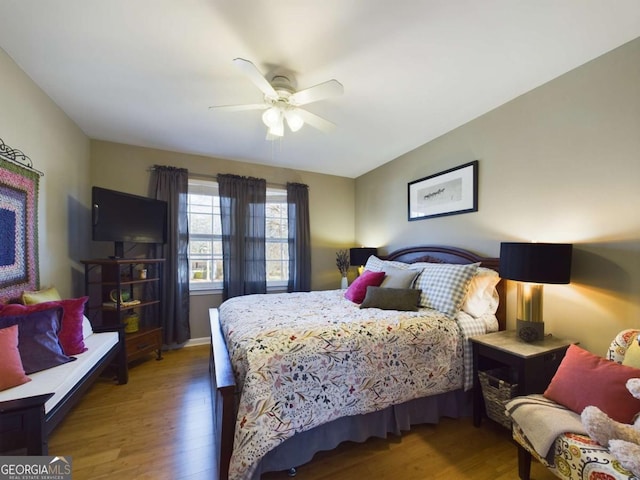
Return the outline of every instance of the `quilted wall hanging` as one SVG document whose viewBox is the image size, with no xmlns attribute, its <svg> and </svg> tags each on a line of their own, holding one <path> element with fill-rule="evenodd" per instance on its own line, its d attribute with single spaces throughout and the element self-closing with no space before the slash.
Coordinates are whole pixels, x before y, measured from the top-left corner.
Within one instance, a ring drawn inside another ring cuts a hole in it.
<svg viewBox="0 0 640 480">
<path fill-rule="evenodd" d="M 38 243 L 38 199 L 39 179 L 43 174 L 32 167 L 30 159 L 21 152 L 8 146 L 0 138 L 0 303 L 19 297 L 23 290 L 37 290 L 39 286 Z"/>
</svg>

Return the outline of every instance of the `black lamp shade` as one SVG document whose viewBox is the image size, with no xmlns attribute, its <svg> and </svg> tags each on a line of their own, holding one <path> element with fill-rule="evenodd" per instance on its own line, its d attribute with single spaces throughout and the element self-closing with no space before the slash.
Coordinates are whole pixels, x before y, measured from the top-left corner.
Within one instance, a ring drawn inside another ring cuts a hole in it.
<svg viewBox="0 0 640 480">
<path fill-rule="evenodd" d="M 572 244 L 528 243 L 522 243 L 502 242 L 500 252 L 500 277 L 507 279 L 526 282 L 545 284 L 566 284 L 570 282 L 572 251 Z"/>
<path fill-rule="evenodd" d="M 355 266 L 360 266 L 365 265 L 367 261 L 371 255 L 377 255 L 377 248 L 367 248 L 362 247 L 358 248 L 350 248 L 350 265 Z"/>
</svg>

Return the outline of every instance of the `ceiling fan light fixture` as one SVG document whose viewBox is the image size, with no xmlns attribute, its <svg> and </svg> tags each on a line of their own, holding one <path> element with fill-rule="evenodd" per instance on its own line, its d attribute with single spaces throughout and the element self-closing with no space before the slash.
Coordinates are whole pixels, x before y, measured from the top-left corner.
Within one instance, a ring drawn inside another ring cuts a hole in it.
<svg viewBox="0 0 640 480">
<path fill-rule="evenodd" d="M 278 126 L 281 122 L 282 116 L 282 112 L 279 108 L 274 106 L 269 108 L 263 113 L 262 118 L 264 124 L 271 129 Z"/>
<path fill-rule="evenodd" d="M 292 132 L 298 132 L 305 124 L 324 132 L 330 132 L 335 128 L 335 124 L 300 107 L 316 102 L 343 94 L 344 88 L 341 83 L 334 79 L 300 90 L 296 90 L 294 81 L 290 78 L 283 75 L 276 75 L 269 81 L 251 61 L 236 57 L 233 62 L 245 75 L 264 95 L 263 102 L 254 104 L 228 105 L 211 106 L 210 109 L 216 109 L 222 111 L 262 110 L 262 120 L 267 128 L 267 140 L 274 140 L 284 136 L 284 121 Z"/>
<path fill-rule="evenodd" d="M 280 122 L 277 122 L 275 125 L 269 126 L 268 131 L 268 135 L 274 136 L 277 137 L 283 137 L 284 135 L 284 124 L 282 121 L 282 117 L 280 117 Z"/>
<path fill-rule="evenodd" d="M 294 110 L 287 110 L 284 114 L 287 124 L 292 132 L 296 132 L 301 129 L 304 124 L 303 118 Z"/>
</svg>

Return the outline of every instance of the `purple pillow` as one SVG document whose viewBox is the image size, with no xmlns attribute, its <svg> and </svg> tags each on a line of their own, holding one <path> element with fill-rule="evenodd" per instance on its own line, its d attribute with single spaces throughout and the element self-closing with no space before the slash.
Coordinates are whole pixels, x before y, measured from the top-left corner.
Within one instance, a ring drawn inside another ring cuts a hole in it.
<svg viewBox="0 0 640 480">
<path fill-rule="evenodd" d="M 349 287 L 345 293 L 345 298 L 359 304 L 364 300 L 368 286 L 379 286 L 382 282 L 385 276 L 385 272 L 373 272 L 366 269 Z"/>
<path fill-rule="evenodd" d="M 60 319 L 62 315 L 62 310 L 59 306 L 51 309 L 34 312 L 28 314 L 0 317 L 0 328 L 18 324 L 18 346 L 25 373 L 30 374 L 75 360 L 75 358 L 66 356 L 63 352 L 57 336 L 60 326 Z"/>
<path fill-rule="evenodd" d="M 46 310 L 57 307 L 62 307 L 63 311 L 60 328 L 57 334 L 64 353 L 67 355 L 74 355 L 82 353 L 87 350 L 84 343 L 83 328 L 83 320 L 84 306 L 89 297 L 86 296 L 78 298 L 38 303 L 28 305 L 14 304 L 0 305 L 0 317 L 7 316 L 25 315 L 37 311 Z"/>
</svg>

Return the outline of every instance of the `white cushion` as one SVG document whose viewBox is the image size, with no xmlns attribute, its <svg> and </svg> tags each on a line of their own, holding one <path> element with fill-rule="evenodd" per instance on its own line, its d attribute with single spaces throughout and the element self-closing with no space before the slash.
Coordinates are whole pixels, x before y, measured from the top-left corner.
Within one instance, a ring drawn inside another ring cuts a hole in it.
<svg viewBox="0 0 640 480">
<path fill-rule="evenodd" d="M 420 270 L 399 268 L 389 265 L 384 265 L 382 270 L 385 274 L 385 276 L 380 287 L 385 288 L 408 289 L 412 287 L 416 277 L 420 272 Z"/>
<path fill-rule="evenodd" d="M 77 360 L 29 375 L 32 381 L 0 392 L 0 401 L 12 400 L 49 393 L 55 393 L 45 404 L 45 413 L 48 413 L 99 360 L 106 355 L 111 348 L 118 343 L 118 332 L 107 332 L 103 333 L 94 333 L 83 339 L 88 350 L 81 354 L 74 355 Z"/>
<path fill-rule="evenodd" d="M 82 326 L 83 332 L 83 338 L 86 338 L 85 339 L 93 333 L 92 325 L 86 316 L 83 316 L 83 322 Z"/>
</svg>

